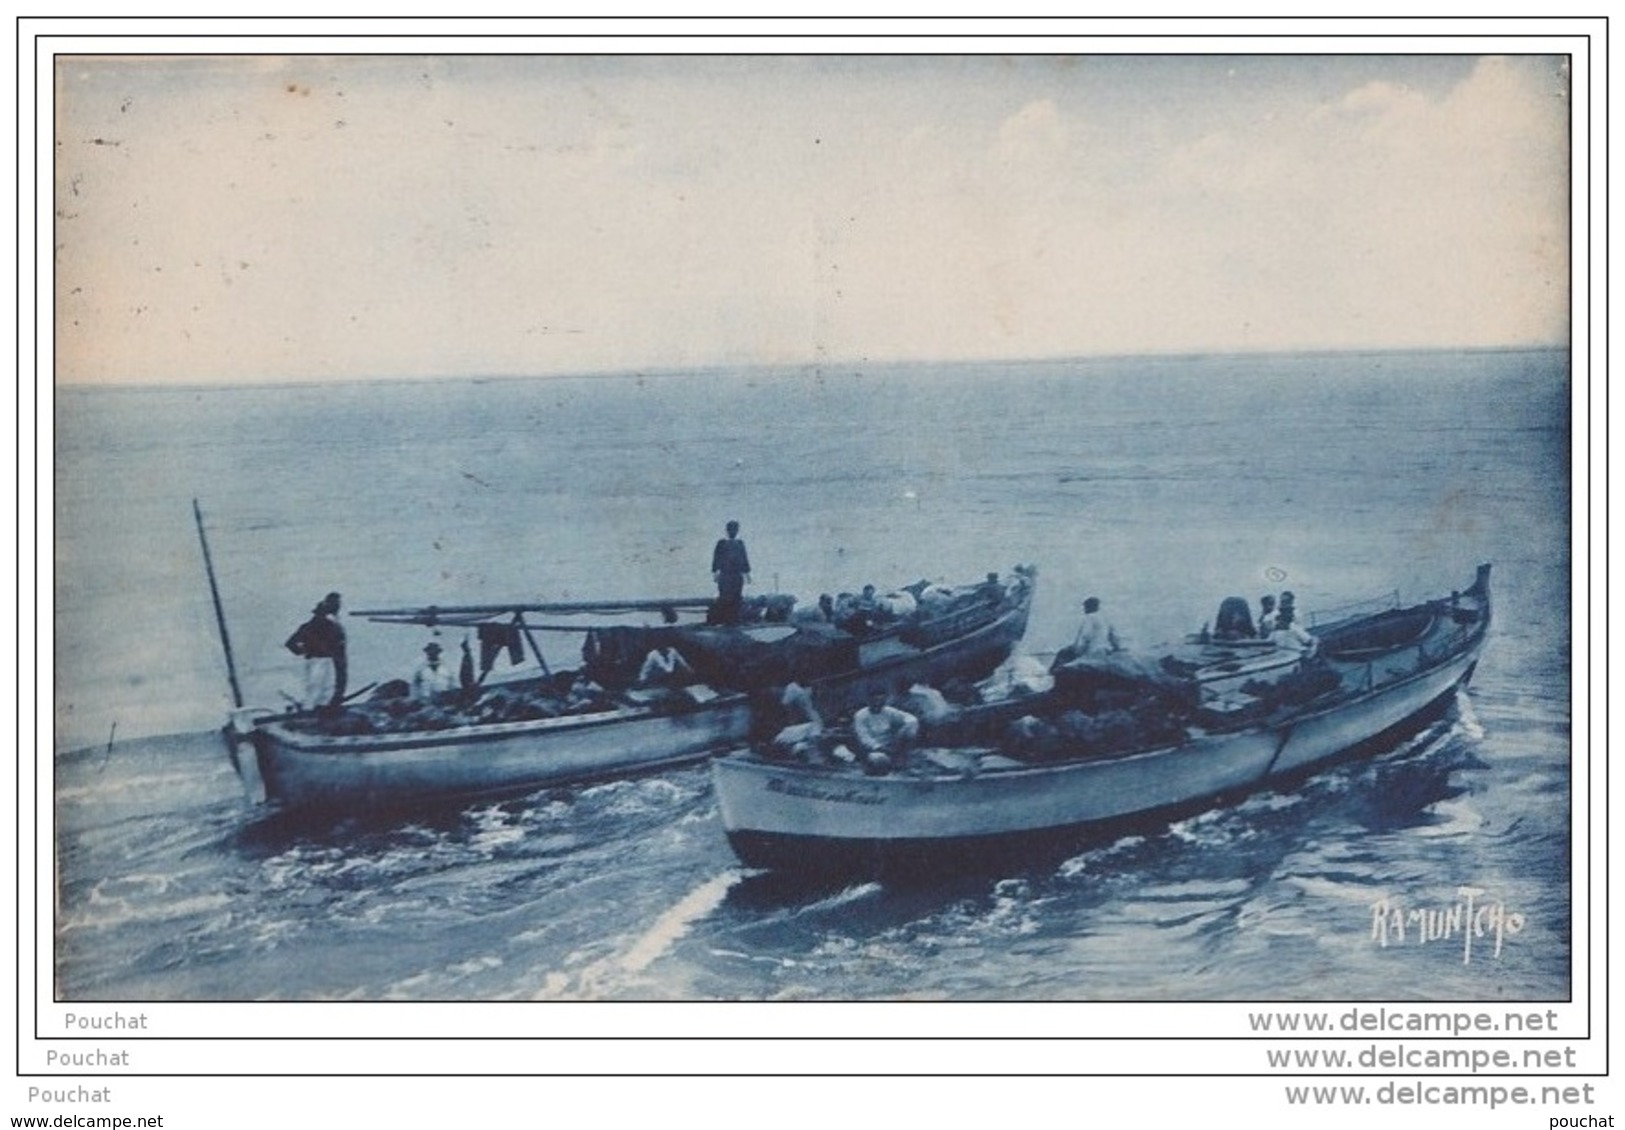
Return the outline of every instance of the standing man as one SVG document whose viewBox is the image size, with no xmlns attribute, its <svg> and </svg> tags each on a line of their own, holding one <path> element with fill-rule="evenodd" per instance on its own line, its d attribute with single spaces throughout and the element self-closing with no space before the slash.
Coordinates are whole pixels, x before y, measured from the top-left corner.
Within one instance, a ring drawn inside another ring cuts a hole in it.
<svg viewBox="0 0 1625 1130">
<path fill-rule="evenodd" d="M 739 522 L 730 520 L 726 525 L 726 537 L 715 544 L 711 569 L 718 589 L 718 599 L 713 611 L 713 619 L 719 623 L 729 624 L 738 622 L 741 610 L 743 587 L 749 581 L 751 568 L 745 543 L 738 536 Z"/>
<path fill-rule="evenodd" d="M 308 709 L 336 709 L 342 705 L 347 679 L 347 662 L 345 632 L 337 618 L 340 608 L 341 598 L 339 593 L 330 591 L 313 610 L 312 617 L 298 628 L 285 642 L 287 650 L 306 659 L 306 690 L 304 706 Z"/>
</svg>

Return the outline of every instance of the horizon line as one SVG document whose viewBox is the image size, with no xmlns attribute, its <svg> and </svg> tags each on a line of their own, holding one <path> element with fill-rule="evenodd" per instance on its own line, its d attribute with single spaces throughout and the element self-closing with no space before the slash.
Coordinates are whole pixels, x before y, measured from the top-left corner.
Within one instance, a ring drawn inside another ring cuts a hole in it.
<svg viewBox="0 0 1625 1130">
<path fill-rule="evenodd" d="M 458 374 L 385 375 L 318 377 L 266 377 L 236 380 L 166 382 L 161 380 L 101 381 L 96 380 L 52 381 L 52 389 L 64 391 L 189 391 L 250 390 L 297 387 L 332 387 L 350 385 L 603 379 L 608 380 L 686 378 L 724 372 L 794 373 L 916 368 L 935 366 L 958 368 L 992 364 L 1059 364 L 1148 359 L 1172 361 L 1238 357 L 1380 356 L 1449 353 L 1500 353 L 1572 351 L 1572 342 L 1487 345 L 1377 346 L 1236 349 L 1232 348 L 1005 357 L 871 360 L 861 359 L 754 362 L 721 361 L 672 367 L 643 367 L 591 369 L 551 372 L 474 372 Z"/>
</svg>

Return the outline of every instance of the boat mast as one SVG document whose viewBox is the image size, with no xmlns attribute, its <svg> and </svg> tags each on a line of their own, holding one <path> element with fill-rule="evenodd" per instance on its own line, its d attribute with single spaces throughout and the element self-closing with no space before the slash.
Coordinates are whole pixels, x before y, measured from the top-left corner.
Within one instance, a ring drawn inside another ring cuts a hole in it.
<svg viewBox="0 0 1625 1130">
<path fill-rule="evenodd" d="M 240 689 L 227 627 L 200 508 L 197 499 L 193 499 L 194 515 L 202 549 L 203 558 L 209 585 L 235 707 L 240 709 L 243 705 L 243 698 Z"/>
</svg>

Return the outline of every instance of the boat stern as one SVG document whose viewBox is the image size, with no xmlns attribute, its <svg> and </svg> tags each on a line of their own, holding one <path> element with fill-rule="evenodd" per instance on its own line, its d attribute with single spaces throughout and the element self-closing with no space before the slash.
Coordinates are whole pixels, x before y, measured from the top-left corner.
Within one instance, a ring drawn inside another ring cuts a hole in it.
<svg viewBox="0 0 1625 1130">
<path fill-rule="evenodd" d="M 272 712 L 261 708 L 240 708 L 233 711 L 222 731 L 229 758 L 242 784 L 246 798 L 252 805 L 266 804 L 269 796 L 260 762 L 258 727 L 261 721 L 271 716 Z"/>
</svg>

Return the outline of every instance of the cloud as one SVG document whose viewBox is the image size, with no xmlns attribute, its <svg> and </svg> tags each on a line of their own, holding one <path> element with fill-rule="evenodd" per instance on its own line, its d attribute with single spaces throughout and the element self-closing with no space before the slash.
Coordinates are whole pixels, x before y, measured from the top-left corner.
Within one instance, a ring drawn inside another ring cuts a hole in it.
<svg viewBox="0 0 1625 1130">
<path fill-rule="evenodd" d="M 1400 84 L 1381 80 L 1366 83 L 1351 91 L 1340 101 L 1339 108 L 1346 113 L 1376 115 L 1416 113 L 1427 104 L 1423 95 Z"/>
<path fill-rule="evenodd" d="M 998 131 L 996 153 L 1001 160 L 1017 163 L 1045 160 L 1066 154 L 1068 143 L 1068 127 L 1054 101 L 1049 98 L 1028 103 L 1001 124 Z"/>
<path fill-rule="evenodd" d="M 1227 122 L 1170 150 L 1140 210 L 1149 262 L 1183 264 L 1186 291 L 1205 297 L 1211 311 L 1229 310 L 1265 340 L 1291 345 L 1356 346 L 1376 338 L 1389 345 L 1504 344 L 1559 341 L 1566 335 L 1566 138 L 1564 117 L 1540 92 L 1541 66 L 1482 59 L 1460 84 L 1431 94 L 1390 80 L 1367 81 L 1328 101 L 1278 104 L 1271 115 Z"/>
<path fill-rule="evenodd" d="M 1040 60 L 539 60 L 391 59 L 152 63 L 84 61 L 59 72 L 58 371 L 71 380 L 192 380 L 555 371 L 778 360 L 1036 355 L 1145 350 L 1551 342 L 1566 333 L 1566 97 L 1554 59 L 1480 60 L 1469 71 L 1373 58 L 1275 71 L 1233 59 L 1222 83 L 1206 60 L 1115 61 L 1108 69 Z"/>
</svg>

